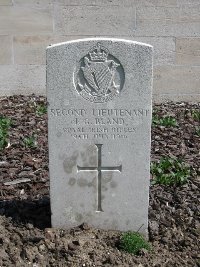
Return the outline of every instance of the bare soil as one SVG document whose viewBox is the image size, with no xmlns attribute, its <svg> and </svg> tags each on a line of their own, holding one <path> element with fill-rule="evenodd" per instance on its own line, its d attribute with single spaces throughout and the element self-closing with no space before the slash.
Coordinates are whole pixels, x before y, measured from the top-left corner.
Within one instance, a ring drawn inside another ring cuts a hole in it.
<svg viewBox="0 0 200 267">
<path fill-rule="evenodd" d="M 130 266 L 145 267 L 150 266 L 160 267 L 189 266 L 193 267 L 200 266 L 200 244 L 199 240 L 200 230 L 200 205 L 199 200 L 200 192 L 199 188 L 200 182 L 200 137 L 195 131 L 196 127 L 200 127 L 200 121 L 193 118 L 191 114 L 192 109 L 200 112 L 200 104 L 178 103 L 168 103 L 160 105 L 154 105 L 154 109 L 159 116 L 174 116 L 178 123 L 178 127 L 166 127 L 160 126 L 152 127 L 152 161 L 159 160 L 162 156 L 180 158 L 190 166 L 191 172 L 188 183 L 182 186 L 151 185 L 150 190 L 149 223 L 149 234 L 150 242 L 153 248 L 151 252 L 143 250 L 137 256 L 121 251 L 119 247 L 121 232 L 117 231 L 107 231 L 95 229 L 88 225 L 83 224 L 76 228 L 68 230 L 51 228 L 49 190 L 47 134 L 47 114 L 36 115 L 36 106 L 46 104 L 46 98 L 32 95 L 31 96 L 14 96 L 0 99 L 0 116 L 5 116 L 12 119 L 12 126 L 9 131 L 9 146 L 0 152 L 0 266 L 14 266 L 18 267 L 31 266 L 36 267 L 51 266 L 119 266 L 123 267 Z M 24 138 L 36 135 L 37 146 L 32 148 L 25 147 Z"/>
</svg>

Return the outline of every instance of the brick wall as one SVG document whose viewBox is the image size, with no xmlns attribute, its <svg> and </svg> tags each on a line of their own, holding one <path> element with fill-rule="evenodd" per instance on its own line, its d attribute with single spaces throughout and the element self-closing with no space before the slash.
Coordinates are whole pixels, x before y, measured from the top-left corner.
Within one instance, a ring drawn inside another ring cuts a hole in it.
<svg viewBox="0 0 200 267">
<path fill-rule="evenodd" d="M 152 44 L 154 47 L 154 86 L 153 90 L 154 100 L 158 102 L 165 100 L 175 100 L 200 101 L 200 0 L 56 0 L 0 0 L 0 95 L 25 94 L 35 93 L 40 94 L 46 94 L 45 83 L 45 49 L 47 45 L 51 44 L 79 38 L 100 36 L 107 37 L 119 37 Z"/>
</svg>

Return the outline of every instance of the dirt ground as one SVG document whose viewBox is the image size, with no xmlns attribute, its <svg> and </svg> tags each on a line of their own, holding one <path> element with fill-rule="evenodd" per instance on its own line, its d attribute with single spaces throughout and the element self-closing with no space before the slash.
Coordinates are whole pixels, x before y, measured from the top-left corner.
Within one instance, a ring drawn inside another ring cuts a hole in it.
<svg viewBox="0 0 200 267">
<path fill-rule="evenodd" d="M 149 266 L 162 267 L 189 266 L 193 267 L 200 266 L 200 205 L 199 201 L 200 193 L 199 187 L 200 183 L 200 136 L 194 131 L 200 126 L 200 122 L 191 115 L 192 110 L 200 111 L 200 104 L 176 103 L 168 103 L 160 105 L 154 105 L 154 111 L 160 116 L 170 115 L 176 118 L 178 127 L 166 127 L 160 126 L 152 127 L 152 161 L 158 160 L 163 156 L 180 158 L 186 163 L 190 165 L 191 173 L 188 183 L 182 186 L 151 185 L 150 190 L 149 223 L 149 235 L 152 251 L 141 250 L 140 254 L 135 256 L 119 250 L 119 244 L 121 233 L 117 231 L 106 231 L 93 228 L 85 224 L 71 230 L 51 229 L 49 190 L 48 157 L 47 138 L 47 114 L 40 115 L 36 112 L 38 105 L 46 104 L 46 98 L 32 95 L 31 96 L 16 96 L 0 99 L 0 116 L 6 116 L 12 120 L 12 125 L 9 131 L 9 146 L 0 152 L 0 266 L 14 266 L 18 267 L 31 266 L 36 267 L 51 266 L 119 266 L 123 267 L 130 266 L 145 267 Z M 36 146 L 31 148 L 25 146 L 25 138 L 32 136 L 35 136 Z"/>
</svg>

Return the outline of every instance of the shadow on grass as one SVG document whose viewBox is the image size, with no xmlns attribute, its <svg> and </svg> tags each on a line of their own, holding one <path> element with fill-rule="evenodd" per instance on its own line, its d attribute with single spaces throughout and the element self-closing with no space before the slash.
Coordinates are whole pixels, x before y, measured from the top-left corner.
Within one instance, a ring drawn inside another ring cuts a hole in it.
<svg viewBox="0 0 200 267">
<path fill-rule="evenodd" d="M 51 219 L 50 202 L 49 197 L 44 197 L 38 200 L 10 200 L 0 201 L 0 215 L 8 217 L 11 217 L 14 223 L 31 223 L 35 227 L 42 229 L 51 227 Z"/>
</svg>

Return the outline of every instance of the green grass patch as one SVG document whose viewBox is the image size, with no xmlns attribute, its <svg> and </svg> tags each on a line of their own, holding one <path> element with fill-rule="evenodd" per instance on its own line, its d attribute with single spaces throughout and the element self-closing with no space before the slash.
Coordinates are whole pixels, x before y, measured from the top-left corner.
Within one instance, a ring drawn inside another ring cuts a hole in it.
<svg viewBox="0 0 200 267">
<path fill-rule="evenodd" d="M 158 162 L 152 162 L 151 165 L 151 174 L 153 175 L 153 179 L 152 184 L 169 185 L 182 185 L 188 182 L 188 179 L 190 175 L 190 167 L 180 160 L 175 158 L 163 158 Z"/>
<path fill-rule="evenodd" d="M 178 125 L 176 119 L 174 117 L 170 116 L 159 117 L 158 115 L 154 114 L 153 113 L 152 120 L 152 126 L 159 126 L 172 127 L 176 127 Z"/>
<path fill-rule="evenodd" d="M 33 136 L 25 137 L 23 141 L 25 147 L 29 148 L 33 148 L 37 147 L 36 135 L 35 137 L 35 135 L 31 135 Z"/>
<path fill-rule="evenodd" d="M 199 136 L 200 136 L 200 127 L 195 127 L 195 134 Z"/>
<path fill-rule="evenodd" d="M 37 105 L 36 108 L 36 115 L 41 116 L 47 113 L 47 106 L 43 105 L 45 104 L 39 104 L 41 105 Z"/>
<path fill-rule="evenodd" d="M 192 118 L 196 121 L 200 121 L 200 110 L 192 110 L 191 112 Z"/>
<path fill-rule="evenodd" d="M 11 125 L 11 120 L 8 118 L 4 117 L 0 117 L 0 150 L 2 150 L 6 147 L 8 146 L 9 138 L 8 140 L 9 134 L 8 132 Z"/>
<path fill-rule="evenodd" d="M 142 235 L 136 232 L 127 232 L 123 234 L 122 235 L 120 241 L 120 249 L 129 253 L 137 255 L 140 251 L 142 249 L 151 250 L 151 248 L 150 244 L 146 241 Z"/>
</svg>

